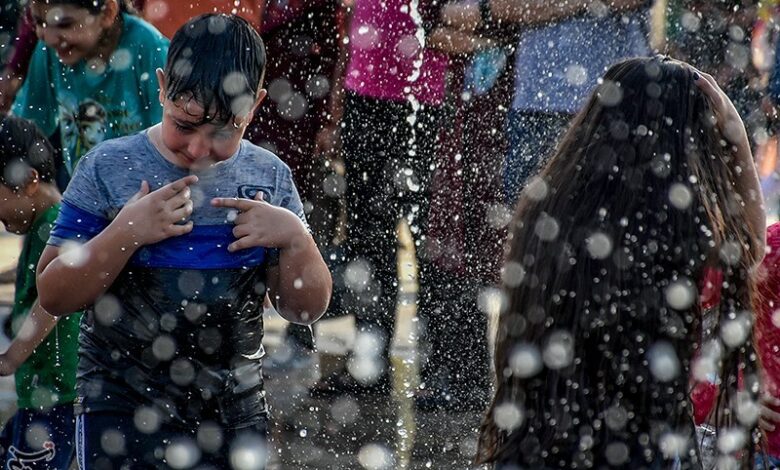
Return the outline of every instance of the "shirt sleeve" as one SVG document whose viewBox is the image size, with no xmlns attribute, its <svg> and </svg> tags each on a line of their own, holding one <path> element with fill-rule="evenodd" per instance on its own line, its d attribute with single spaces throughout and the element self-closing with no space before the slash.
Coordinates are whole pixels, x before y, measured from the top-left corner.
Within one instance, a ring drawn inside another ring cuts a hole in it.
<svg viewBox="0 0 780 470">
<path fill-rule="evenodd" d="M 307 221 L 301 199 L 293 181 L 292 175 L 290 169 L 285 165 L 280 173 L 280 177 L 278 183 L 278 202 L 278 206 L 287 209 L 298 217 L 303 223 L 309 233 L 311 233 L 311 229 Z M 278 265 L 279 259 L 279 250 L 275 248 L 268 250 L 268 256 L 269 264 L 274 265 Z"/>
<path fill-rule="evenodd" d="M 293 181 L 292 174 L 288 167 L 285 166 L 281 177 L 279 194 L 281 195 L 279 206 L 284 208 L 294 213 L 303 223 L 310 232 L 312 231 L 307 221 L 304 210 L 303 205 L 296 187 Z"/>
<path fill-rule="evenodd" d="M 49 66 L 49 59 L 47 51 L 43 44 L 39 42 L 31 60 L 26 79 L 15 100 L 13 108 L 13 114 L 33 121 L 47 137 L 53 135 L 57 127 L 57 113 L 59 108 L 54 90 L 54 84 Z"/>
<path fill-rule="evenodd" d="M 49 245 L 60 246 L 69 241 L 80 243 L 85 243 L 94 237 L 107 227 L 110 222 L 108 214 L 105 192 L 100 190 L 100 183 L 96 169 L 96 151 L 101 147 L 99 146 L 81 159 L 63 197 L 59 214 L 51 231 L 48 243 Z"/>
</svg>

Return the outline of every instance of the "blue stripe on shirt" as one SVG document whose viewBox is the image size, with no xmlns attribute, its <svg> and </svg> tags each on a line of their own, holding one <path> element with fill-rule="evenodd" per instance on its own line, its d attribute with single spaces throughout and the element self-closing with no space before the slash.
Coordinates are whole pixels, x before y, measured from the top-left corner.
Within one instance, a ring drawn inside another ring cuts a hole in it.
<svg viewBox="0 0 780 470">
<path fill-rule="evenodd" d="M 169 238 L 155 244 L 142 247 L 131 258 L 129 265 L 150 268 L 186 269 L 225 269 L 258 266 L 267 261 L 266 249 L 262 247 L 252 248 L 230 253 L 227 248 L 234 240 L 232 225 L 204 225 L 194 227 L 191 233 L 181 236 Z M 109 225 L 110 221 L 90 213 L 63 201 L 59 214 L 51 233 L 49 244 L 59 247 L 67 241 L 86 243 Z"/>
</svg>

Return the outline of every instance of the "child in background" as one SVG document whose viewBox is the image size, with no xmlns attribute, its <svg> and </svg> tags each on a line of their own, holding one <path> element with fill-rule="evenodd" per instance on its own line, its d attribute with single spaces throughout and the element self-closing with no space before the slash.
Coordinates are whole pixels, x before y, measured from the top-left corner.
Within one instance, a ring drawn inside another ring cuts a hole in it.
<svg viewBox="0 0 780 470">
<path fill-rule="evenodd" d="M 230 469 L 230 453 L 248 456 L 256 463 L 265 461 L 267 414 L 261 368 L 264 300 L 267 293 L 279 313 L 290 321 L 310 325 L 326 311 L 331 291 L 330 274 L 307 227 L 302 206 L 288 166 L 273 154 L 242 139 L 253 114 L 267 94 L 261 87 L 265 66 L 265 49 L 257 32 L 240 17 L 209 14 L 192 19 L 173 36 L 165 70 L 157 70 L 163 113 L 162 123 L 132 136 L 106 141 L 83 158 L 64 196 L 61 211 L 38 267 L 42 306 L 53 315 L 69 314 L 75 306 L 87 308 L 80 338 L 77 411 L 78 459 L 83 468 L 138 466 L 191 468 L 199 463 Z M 82 244 L 74 253 L 65 249 L 68 242 Z M 115 445 L 105 445 L 107 435 Z M 189 458 L 170 461 L 183 454 Z"/>
<path fill-rule="evenodd" d="M 53 148 L 36 127 L 28 121 L 10 116 L 0 118 L 0 218 L 7 231 L 25 235 L 23 247 L 18 262 L 14 303 L 11 315 L 15 337 L 7 351 L 0 355 L 0 375 L 15 375 L 18 411 L 6 425 L 0 437 L 1 468 L 68 469 L 74 453 L 74 429 L 73 402 L 75 398 L 79 313 L 58 321 L 39 306 L 35 278 L 35 269 L 59 210 L 61 195 L 53 181 L 54 173 Z"/>
<path fill-rule="evenodd" d="M 155 99 L 159 91 L 153 72 L 165 63 L 168 40 L 146 22 L 122 11 L 119 0 L 32 0 L 29 7 L 40 41 L 32 58 L 25 83 L 17 96 L 13 109 L 14 114 L 33 120 L 47 136 L 55 135 L 62 148 L 62 169 L 58 169 L 58 182 L 62 188 L 66 185 L 79 159 L 94 146 L 106 139 L 132 134 L 159 122 L 161 118 L 161 109 Z"/>
<path fill-rule="evenodd" d="M 755 469 L 763 469 L 765 462 L 770 469 L 780 468 L 780 406 L 780 368 L 780 359 L 778 352 L 780 345 L 780 296 L 780 223 L 775 223 L 767 228 L 767 253 L 760 268 L 758 279 L 759 306 L 756 312 L 756 324 L 755 329 L 757 349 L 760 355 L 763 375 L 764 394 L 761 423 L 766 439 L 766 455 L 760 455 Z"/>
</svg>

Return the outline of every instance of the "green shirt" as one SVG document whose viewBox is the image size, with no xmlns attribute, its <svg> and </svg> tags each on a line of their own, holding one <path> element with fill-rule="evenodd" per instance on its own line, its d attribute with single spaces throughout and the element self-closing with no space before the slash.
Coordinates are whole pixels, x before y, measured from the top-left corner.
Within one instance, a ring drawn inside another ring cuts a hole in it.
<svg viewBox="0 0 780 470">
<path fill-rule="evenodd" d="M 95 145 L 107 139 L 129 135 L 161 122 L 162 110 L 159 100 L 159 88 L 155 73 L 156 68 L 164 68 L 168 49 L 168 40 L 150 24 L 132 15 L 123 14 L 123 31 L 116 49 L 104 70 L 92 70 L 84 60 L 71 67 L 60 62 L 55 51 L 39 41 L 30 63 L 26 81 L 16 98 L 13 109 L 14 114 L 34 121 L 47 137 L 59 130 L 65 167 L 71 175 L 78 160 Z"/>
<path fill-rule="evenodd" d="M 76 395 L 75 388 L 78 357 L 78 338 L 81 313 L 76 313 L 60 319 L 45 341 L 39 345 L 25 363 L 18 368 L 15 375 L 15 381 L 19 408 L 32 408 L 39 409 L 74 401 Z M 37 298 L 36 277 L 36 266 L 49 238 L 49 234 L 58 214 L 60 204 L 56 204 L 38 216 L 25 236 L 22 250 L 19 259 L 12 317 L 13 333 L 18 332 Z"/>
</svg>

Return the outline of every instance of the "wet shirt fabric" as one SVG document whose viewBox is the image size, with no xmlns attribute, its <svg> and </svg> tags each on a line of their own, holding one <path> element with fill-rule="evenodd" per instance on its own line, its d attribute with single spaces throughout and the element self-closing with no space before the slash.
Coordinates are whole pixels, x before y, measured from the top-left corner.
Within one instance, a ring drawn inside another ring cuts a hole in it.
<svg viewBox="0 0 780 470">
<path fill-rule="evenodd" d="M 288 167 L 274 154 L 243 140 L 237 154 L 197 174 L 200 181 L 191 187 L 194 206 L 192 233 L 139 248 L 105 295 L 86 310 L 81 326 L 78 378 L 79 412 L 102 411 L 134 411 L 140 406 L 154 406 L 175 425 L 186 427 L 208 418 L 230 430 L 252 425 L 265 418 L 266 411 L 261 370 L 263 325 L 262 304 L 266 290 L 266 271 L 276 258 L 275 251 L 259 247 L 231 253 L 226 248 L 235 239 L 232 233 L 234 215 L 229 209 L 212 207 L 210 202 L 213 197 L 253 198 L 261 191 L 269 203 L 291 210 L 305 222 L 302 205 Z M 54 246 L 85 242 L 103 230 L 146 179 L 152 191 L 189 174 L 164 159 L 144 133 L 105 142 L 83 157 L 64 196 L 63 205 L 48 242 Z"/>
<path fill-rule="evenodd" d="M 646 56 L 650 52 L 648 36 L 648 16 L 646 8 L 623 14 L 588 14 L 525 30 L 521 33 L 516 49 L 514 110 L 572 114 L 577 112 L 608 67 L 622 59 L 638 56 Z"/>
<path fill-rule="evenodd" d="M 15 380 L 18 407 L 24 409 L 48 409 L 53 406 L 74 402 L 76 395 L 75 387 L 80 313 L 62 318 L 48 336 L 16 371 Z M 11 313 L 13 333 L 17 334 L 38 297 L 36 285 L 36 268 L 59 210 L 59 205 L 55 205 L 38 215 L 25 236 L 17 267 L 17 273 L 13 308 Z"/>
<path fill-rule="evenodd" d="M 159 122 L 162 117 L 162 109 L 158 101 L 159 90 L 155 72 L 156 68 L 164 68 L 168 49 L 168 40 L 146 21 L 128 14 L 123 14 L 123 31 L 116 49 L 105 67 L 91 67 L 84 59 L 72 67 L 60 63 L 55 51 L 39 41 L 30 64 L 27 80 L 17 96 L 13 109 L 14 114 L 34 121 L 48 137 L 59 131 L 64 164 L 70 176 L 79 159 L 94 146 L 107 139 L 133 134 Z"/>
</svg>

